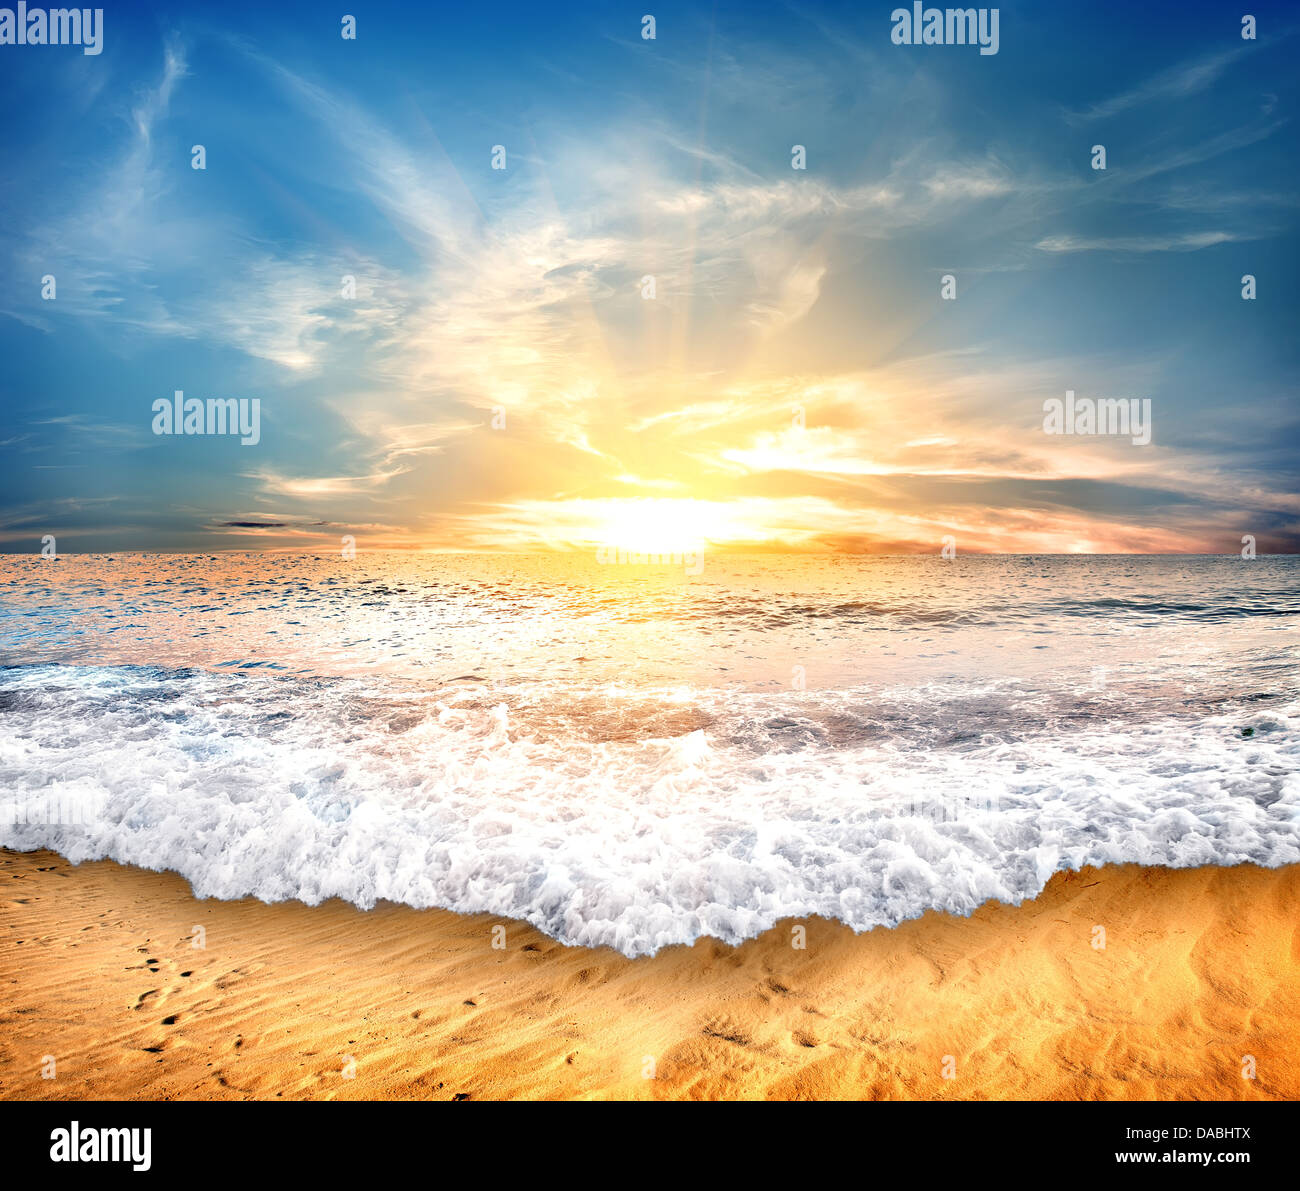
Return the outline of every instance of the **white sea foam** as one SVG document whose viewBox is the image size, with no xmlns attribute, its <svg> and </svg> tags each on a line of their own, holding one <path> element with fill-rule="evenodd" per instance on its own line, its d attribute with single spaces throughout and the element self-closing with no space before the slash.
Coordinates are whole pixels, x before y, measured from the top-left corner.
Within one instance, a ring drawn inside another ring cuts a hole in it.
<svg viewBox="0 0 1300 1191">
<path fill-rule="evenodd" d="M 317 902 L 335 896 L 368 908 L 380 899 L 523 919 L 565 943 L 612 946 L 633 957 L 706 935 L 737 943 L 788 917 L 826 916 L 859 929 L 892 925 L 930 909 L 966 914 L 989 898 L 1014 903 L 1037 894 L 1054 871 L 1119 861 L 1179 867 L 1246 862 L 1275 866 L 1300 860 L 1300 703 L 1264 711 L 1109 718 L 1104 708 L 1074 724 L 1057 724 L 1042 691 L 1020 696 L 1014 683 L 973 690 L 846 688 L 824 694 L 596 690 L 584 706 L 539 687 L 508 706 L 491 695 L 447 687 L 433 694 L 395 682 L 111 667 L 30 666 L 3 673 L 0 802 L 19 809 L 73 798 L 96 809 L 83 823 L 22 813 L 0 816 L 0 845 L 53 848 L 73 861 L 102 858 L 182 873 L 200 896 Z M 1036 732 L 1002 730 L 1026 719 L 1026 697 L 1047 717 Z M 970 700 L 996 708 L 1008 698 L 1006 722 L 971 717 Z M 968 733 L 934 732 L 948 719 L 975 726 Z M 626 723 L 662 729 L 618 731 Z"/>
</svg>

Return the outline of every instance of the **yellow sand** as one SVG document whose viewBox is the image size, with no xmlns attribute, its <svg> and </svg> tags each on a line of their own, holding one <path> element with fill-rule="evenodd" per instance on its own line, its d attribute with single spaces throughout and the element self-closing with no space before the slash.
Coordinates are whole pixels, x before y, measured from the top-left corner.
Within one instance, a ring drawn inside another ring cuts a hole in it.
<svg viewBox="0 0 1300 1191">
<path fill-rule="evenodd" d="M 1300 867 L 1169 870 L 1125 866 L 1056 876 L 1039 899 L 1016 908 L 990 902 L 966 920 L 932 913 L 894 929 L 858 935 L 839 924 L 810 919 L 805 951 L 792 948 L 792 921 L 736 949 L 709 940 L 640 960 L 559 945 L 527 926 L 506 920 L 506 949 L 491 947 L 496 919 L 383 905 L 368 913 L 337 902 L 321 906 L 195 900 L 182 878 L 100 862 L 74 866 L 50 853 L 0 853 L 0 1098 L 932 1098 L 1243 1099 L 1300 1097 Z M 1093 948 L 1094 926 L 1106 928 L 1105 950 Z M 1242 1078 L 1247 1056 L 1254 1056 L 1256 1079 Z M 206 946 L 191 945 L 201 925 Z"/>
</svg>

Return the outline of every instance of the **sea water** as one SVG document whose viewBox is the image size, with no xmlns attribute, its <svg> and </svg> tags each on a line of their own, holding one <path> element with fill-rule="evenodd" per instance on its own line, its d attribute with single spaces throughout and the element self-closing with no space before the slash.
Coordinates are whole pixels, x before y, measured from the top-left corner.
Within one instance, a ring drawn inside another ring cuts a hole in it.
<svg viewBox="0 0 1300 1191">
<path fill-rule="evenodd" d="M 1300 558 L 1141 556 L 1004 557 L 710 556 L 699 575 L 677 566 L 599 565 L 593 556 L 360 555 L 353 559 L 295 554 L 15 557 L 0 560 L 0 845 L 178 871 L 201 897 L 400 902 L 526 920 L 564 943 L 612 946 L 633 957 L 706 935 L 737 943 L 788 917 L 827 916 L 859 930 L 896 924 L 930 909 L 966 914 L 989 898 L 1018 904 L 1060 870 L 1124 861 L 1172 867 L 1300 862 Z"/>
</svg>

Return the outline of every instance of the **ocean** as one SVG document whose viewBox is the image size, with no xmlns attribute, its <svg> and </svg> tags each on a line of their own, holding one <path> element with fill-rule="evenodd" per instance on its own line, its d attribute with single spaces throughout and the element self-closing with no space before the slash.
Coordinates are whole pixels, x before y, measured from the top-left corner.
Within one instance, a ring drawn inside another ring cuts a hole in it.
<svg viewBox="0 0 1300 1191">
<path fill-rule="evenodd" d="M 1300 862 L 1300 558 L 1125 556 L 709 556 L 700 575 L 669 565 L 599 565 L 593 557 L 360 553 L 355 559 L 295 554 L 6 556 L 0 562 L 0 846 L 178 871 L 201 897 L 396 902 L 525 920 L 562 942 L 643 955 L 708 935 L 735 944 L 785 919 L 821 915 L 859 930 L 892 926 L 931 909 L 966 914 L 988 899 L 1019 904 L 1058 871 L 1124 861 L 1172 867 Z"/>
</svg>

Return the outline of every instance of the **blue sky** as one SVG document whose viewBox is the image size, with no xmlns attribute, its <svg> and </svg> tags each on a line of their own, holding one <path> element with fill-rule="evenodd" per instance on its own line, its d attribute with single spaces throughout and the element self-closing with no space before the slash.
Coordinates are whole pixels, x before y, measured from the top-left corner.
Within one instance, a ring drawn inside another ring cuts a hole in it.
<svg viewBox="0 0 1300 1191">
<path fill-rule="evenodd" d="M 891 5 L 639 5 L 506 5 L 465 12 L 395 5 L 109 7 L 101 55 L 69 47 L 3 46 L 4 158 L 0 364 L 0 550 L 35 551 L 50 532 L 64 551 L 334 548 L 349 533 L 361 548 L 528 549 L 697 534 L 718 547 L 931 551 L 949 534 L 966 550 L 1236 550 L 1247 533 L 1265 550 L 1297 550 L 1297 53 L 1300 15 L 1252 4 L 1259 37 L 1242 40 L 1240 5 L 1001 4 L 999 51 L 891 44 Z M 1044 435 L 1043 402 L 1066 391 L 1152 401 L 1153 442 Z M 151 403 L 180 389 L 192 397 L 260 399 L 262 441 L 153 435 Z M 340 37 L 341 12 L 357 16 L 357 40 Z M 1257 276 L 1258 298 L 1243 302 L 1240 278 Z M 1106 146 L 1107 170 L 1090 168 L 1092 145 Z M 807 170 L 790 168 L 794 144 L 806 147 Z M 940 298 L 943 275 L 956 277 L 956 301 Z M 193 144 L 205 146 L 207 169 L 191 169 Z"/>
</svg>

